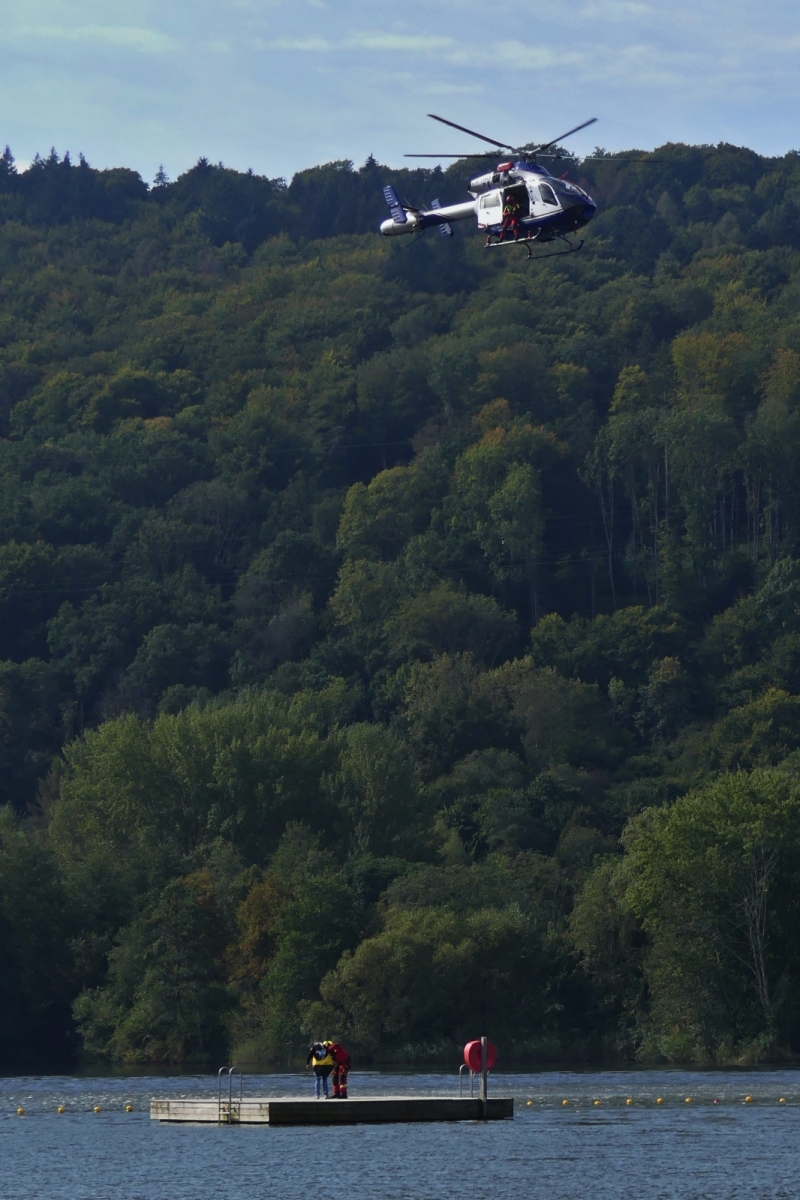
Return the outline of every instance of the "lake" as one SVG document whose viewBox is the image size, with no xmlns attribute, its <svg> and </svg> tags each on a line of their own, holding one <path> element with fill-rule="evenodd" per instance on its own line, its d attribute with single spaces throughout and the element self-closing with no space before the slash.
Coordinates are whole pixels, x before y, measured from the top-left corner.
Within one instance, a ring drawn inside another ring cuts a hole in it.
<svg viewBox="0 0 800 1200">
<path fill-rule="evenodd" d="M 0 1197 L 4 1200 L 219 1200 L 226 1195 L 249 1200 L 297 1200 L 329 1195 L 346 1200 L 438 1200 L 464 1196 L 474 1200 L 520 1197 L 548 1200 L 797 1200 L 800 1195 L 800 1072 L 775 1070 L 715 1072 L 655 1071 L 513 1073 L 491 1075 L 490 1094 L 515 1096 L 514 1122 L 330 1128 L 291 1128 L 161 1125 L 148 1119 L 150 1096 L 216 1095 L 216 1077 L 207 1075 L 105 1077 L 35 1076 L 0 1079 Z M 458 1094 L 458 1079 L 451 1073 L 352 1072 L 351 1094 Z M 305 1073 L 245 1075 L 245 1095 L 312 1095 L 313 1083 Z"/>
</svg>

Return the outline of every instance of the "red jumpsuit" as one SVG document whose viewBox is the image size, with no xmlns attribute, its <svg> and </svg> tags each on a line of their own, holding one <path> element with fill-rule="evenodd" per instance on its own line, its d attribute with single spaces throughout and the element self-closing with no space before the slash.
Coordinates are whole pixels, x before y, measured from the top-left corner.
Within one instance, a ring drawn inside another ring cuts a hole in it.
<svg viewBox="0 0 800 1200">
<path fill-rule="evenodd" d="M 348 1075 L 351 1062 L 350 1056 L 342 1045 L 338 1043 L 333 1043 L 328 1050 L 334 1059 L 334 1066 L 332 1074 L 334 1098 L 348 1099 Z"/>
<path fill-rule="evenodd" d="M 520 206 L 517 200 L 510 196 L 506 201 L 503 210 L 503 219 L 501 229 L 498 240 L 503 241 L 505 236 L 506 231 L 510 229 L 515 240 L 519 237 L 521 232 L 520 219 Z"/>
</svg>

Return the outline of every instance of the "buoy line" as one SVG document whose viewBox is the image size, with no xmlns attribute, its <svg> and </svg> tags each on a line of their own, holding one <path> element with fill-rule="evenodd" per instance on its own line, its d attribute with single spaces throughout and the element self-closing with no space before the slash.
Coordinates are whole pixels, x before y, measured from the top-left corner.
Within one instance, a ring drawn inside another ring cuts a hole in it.
<svg viewBox="0 0 800 1200">
<path fill-rule="evenodd" d="M 586 1097 L 578 1098 L 562 1098 L 560 1106 L 564 1108 L 573 1107 L 579 1110 L 584 1104 L 597 1108 L 607 1105 L 623 1107 L 636 1107 L 643 1108 L 681 1103 L 680 1097 L 666 1098 L 659 1096 L 652 1099 L 644 1097 L 606 1097 L 599 1098 Z M 769 1104 L 784 1106 L 790 1103 L 785 1096 L 774 1098 L 764 1097 L 758 1098 L 748 1093 L 743 1096 L 703 1098 L 688 1096 L 683 1097 L 683 1105 L 753 1105 L 764 1107 Z M 556 1098 L 530 1098 L 525 1101 L 526 1107 L 545 1107 L 558 1106 Z M 59 1104 L 54 1111 L 61 1116 L 69 1111 L 65 1105 Z M 15 1111 L 17 1116 L 32 1115 L 22 1106 L 18 1106 Z M 134 1112 L 134 1106 L 130 1103 L 125 1103 L 121 1109 L 126 1113 Z M 97 1115 L 104 1111 L 100 1105 L 94 1105 L 90 1111 Z"/>
<path fill-rule="evenodd" d="M 57 1114 L 62 1115 L 69 1111 L 64 1104 L 58 1104 L 55 1110 Z M 24 1107 L 18 1106 L 15 1111 L 18 1116 L 30 1115 Z M 134 1111 L 134 1106 L 127 1102 L 123 1107 L 123 1112 L 130 1113 Z M 98 1114 L 105 1110 L 99 1105 L 94 1105 L 91 1110 L 93 1113 Z M 528 1103 L 533 1104 L 533 1100 Z M 72 1110 L 76 1112 L 81 1110 Z"/>
<path fill-rule="evenodd" d="M 764 1098 L 758 1099 L 750 1094 L 725 1098 L 716 1097 L 707 1099 L 689 1095 L 683 1098 L 683 1105 L 701 1104 L 719 1105 L 723 1104 L 754 1105 L 763 1106 L 768 1103 L 775 1103 L 779 1105 L 785 1105 L 789 1102 L 782 1096 L 776 1099 Z M 606 1104 L 613 1105 L 617 1102 L 622 1107 L 623 1097 L 606 1097 L 600 1098 L 585 1097 L 581 1098 L 562 1098 L 561 1107 L 579 1107 L 583 1104 L 600 1107 Z M 624 1097 L 624 1107 L 648 1107 L 652 1105 L 663 1106 L 670 1103 L 681 1103 L 680 1099 L 676 1097 L 671 1101 L 659 1095 L 656 1099 Z M 538 1106 L 547 1107 L 558 1104 L 555 1099 L 544 1098 L 540 1099 L 531 1098 L 526 1101 L 526 1107 Z"/>
</svg>

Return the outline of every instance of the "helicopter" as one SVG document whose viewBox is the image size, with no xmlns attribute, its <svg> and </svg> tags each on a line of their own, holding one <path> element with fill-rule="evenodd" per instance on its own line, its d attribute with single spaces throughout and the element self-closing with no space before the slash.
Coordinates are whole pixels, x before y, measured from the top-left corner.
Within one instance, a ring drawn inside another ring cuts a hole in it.
<svg viewBox="0 0 800 1200">
<path fill-rule="evenodd" d="M 537 160 L 565 139 L 594 123 L 595 117 L 544 144 L 525 148 L 514 147 L 431 113 L 430 118 L 490 144 L 498 155 L 506 157 L 494 170 L 468 180 L 467 189 L 472 198 L 468 201 L 443 207 L 435 198 L 427 209 L 416 207 L 401 201 L 392 185 L 385 186 L 382 193 L 392 215 L 379 226 L 383 236 L 423 235 L 426 229 L 437 225 L 442 236 L 453 237 L 452 223 L 475 216 L 479 230 L 487 231 L 486 248 L 521 244 L 526 249 L 528 258 L 543 258 L 576 252 L 584 244 L 571 242 L 569 237 L 589 223 L 596 211 L 596 203 L 583 189 L 562 177 L 556 178 Z M 558 239 L 568 247 L 535 256 L 531 248 Z M 410 158 L 462 158 L 474 155 L 404 155 Z M 508 227 L 512 235 L 507 241 L 505 235 Z M 509 219 L 509 209 L 516 210 Z"/>
</svg>

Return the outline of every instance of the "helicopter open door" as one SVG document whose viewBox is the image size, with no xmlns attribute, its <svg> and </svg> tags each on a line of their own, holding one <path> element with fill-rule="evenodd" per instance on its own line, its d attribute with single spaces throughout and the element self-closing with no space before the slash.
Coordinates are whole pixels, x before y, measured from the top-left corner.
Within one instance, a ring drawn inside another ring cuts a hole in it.
<svg viewBox="0 0 800 1200">
<path fill-rule="evenodd" d="M 501 224 L 502 220 L 503 196 L 502 189 L 496 189 L 480 196 L 477 212 L 477 220 L 478 228 L 482 229 Z"/>
</svg>

